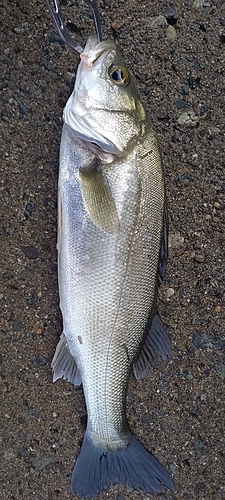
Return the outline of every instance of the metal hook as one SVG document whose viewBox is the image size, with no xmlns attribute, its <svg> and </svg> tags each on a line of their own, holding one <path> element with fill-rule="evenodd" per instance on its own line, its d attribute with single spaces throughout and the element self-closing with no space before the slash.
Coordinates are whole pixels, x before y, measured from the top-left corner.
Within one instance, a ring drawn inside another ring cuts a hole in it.
<svg viewBox="0 0 225 500">
<path fill-rule="evenodd" d="M 59 33 L 59 34 L 63 41 L 73 48 L 75 50 L 81 54 L 84 49 L 72 38 L 67 29 L 64 22 L 62 13 L 60 5 L 58 0 L 45 0 L 46 5 L 49 11 L 54 24 Z M 97 0 L 84 0 L 89 5 L 92 15 L 94 23 L 97 36 L 99 42 L 102 41 L 102 35 L 100 15 L 98 9 Z"/>
<path fill-rule="evenodd" d="M 96 33 L 98 39 L 98 43 L 102 41 L 102 34 L 101 21 L 98 7 L 97 0 L 86 0 L 84 1 L 88 4 L 91 11 L 95 27 Z"/>
</svg>

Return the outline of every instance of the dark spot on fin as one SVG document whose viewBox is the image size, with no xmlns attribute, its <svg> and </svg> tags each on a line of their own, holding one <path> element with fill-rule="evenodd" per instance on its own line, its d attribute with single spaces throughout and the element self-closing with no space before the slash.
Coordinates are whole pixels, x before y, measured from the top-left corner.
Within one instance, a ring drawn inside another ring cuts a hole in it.
<svg viewBox="0 0 225 500">
<path fill-rule="evenodd" d="M 90 498 L 98 496 L 101 492 L 109 488 L 110 485 L 117 484 L 123 484 L 146 493 L 163 493 L 163 485 L 167 486 L 170 490 L 174 491 L 175 487 L 172 479 L 168 473 L 152 454 L 147 451 L 141 443 L 130 434 L 127 441 L 122 449 L 112 451 L 96 446 L 86 432 L 80 454 L 77 459 L 72 475 L 71 486 L 72 492 L 79 497 L 86 498 Z"/>
<path fill-rule="evenodd" d="M 75 385 L 80 385 L 82 382 L 79 370 L 78 369 L 76 363 L 69 350 L 64 333 L 62 334 L 56 348 L 54 356 L 52 361 L 51 366 L 53 370 L 53 382 L 60 378 L 66 379 Z"/>
<path fill-rule="evenodd" d="M 118 232 L 119 228 L 119 220 L 116 207 L 109 185 L 100 165 L 99 160 L 95 159 L 94 163 L 90 166 L 80 169 L 79 176 L 81 184 L 81 188 L 84 205 L 93 223 L 103 231 L 110 234 L 114 234 Z"/>
<path fill-rule="evenodd" d="M 145 378 L 147 375 L 149 368 L 157 366 L 161 361 L 161 360 L 166 361 L 172 357 L 170 340 L 161 321 L 161 320 L 157 313 L 153 318 L 150 327 L 147 331 L 147 335 L 146 336 L 138 358 L 133 364 L 133 368 L 135 376 L 138 380 Z"/>
</svg>

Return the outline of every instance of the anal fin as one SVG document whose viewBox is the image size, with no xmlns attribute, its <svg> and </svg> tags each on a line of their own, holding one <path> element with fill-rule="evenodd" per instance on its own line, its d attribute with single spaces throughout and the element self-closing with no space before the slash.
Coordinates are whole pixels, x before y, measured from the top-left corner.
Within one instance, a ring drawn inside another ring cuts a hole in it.
<svg viewBox="0 0 225 500">
<path fill-rule="evenodd" d="M 154 367 L 160 364 L 161 360 L 166 361 L 172 357 L 170 340 L 167 334 L 160 318 L 157 313 L 153 318 L 150 327 L 147 332 L 144 343 L 141 349 L 138 359 L 134 362 L 133 367 L 134 372 L 135 376 L 138 380 L 145 378 L 147 374 L 150 367 Z"/>
<path fill-rule="evenodd" d="M 70 352 L 68 347 L 64 333 L 62 334 L 56 348 L 54 356 L 52 361 L 51 366 L 53 370 L 53 382 L 60 378 L 66 379 L 67 380 L 75 385 L 80 385 L 82 382 L 80 372 L 73 357 Z"/>
</svg>

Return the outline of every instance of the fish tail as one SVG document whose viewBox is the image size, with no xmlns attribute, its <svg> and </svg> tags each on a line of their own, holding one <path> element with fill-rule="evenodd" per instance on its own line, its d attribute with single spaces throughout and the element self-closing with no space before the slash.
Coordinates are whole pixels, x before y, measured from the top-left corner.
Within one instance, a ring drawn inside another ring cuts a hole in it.
<svg viewBox="0 0 225 500">
<path fill-rule="evenodd" d="M 143 445 L 131 435 L 129 435 L 129 440 L 125 446 L 119 450 L 109 451 L 105 448 L 97 446 L 86 432 L 80 454 L 77 459 L 72 475 L 71 486 L 72 492 L 79 497 L 88 498 L 96 497 L 103 491 L 113 484 L 123 484 L 132 487 L 137 490 L 141 490 L 147 493 L 163 493 L 162 485 L 167 486 L 170 490 L 174 491 L 175 487 L 172 479 L 168 473 L 153 455 L 147 451 Z"/>
</svg>

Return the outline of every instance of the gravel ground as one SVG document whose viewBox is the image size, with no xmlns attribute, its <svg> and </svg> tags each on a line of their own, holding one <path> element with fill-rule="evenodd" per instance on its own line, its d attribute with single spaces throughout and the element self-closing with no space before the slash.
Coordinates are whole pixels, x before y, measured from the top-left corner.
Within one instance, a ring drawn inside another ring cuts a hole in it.
<svg viewBox="0 0 225 500">
<path fill-rule="evenodd" d="M 167 276 L 160 293 L 160 310 L 172 341 L 173 360 L 151 372 L 145 381 L 139 383 L 131 376 L 127 404 L 129 421 L 134 432 L 172 474 L 176 485 L 176 493 L 165 492 L 161 497 L 131 491 L 119 485 L 100 495 L 100 500 L 155 500 L 225 500 L 224 464 L 225 442 L 224 430 L 225 322 L 224 200 L 225 188 L 224 165 L 224 120 L 225 6 L 223 1 L 186 0 L 169 4 L 160 0 L 105 0 L 100 3 L 105 35 L 111 35 L 113 29 L 157 130 L 165 165 L 170 221 L 170 252 Z M 58 154 L 62 122 L 62 110 L 72 90 L 79 57 L 59 40 L 43 2 L 37 0 L 14 2 L 5 0 L 1 6 L 1 99 L 2 134 L 1 149 L 1 319 L 1 352 L 0 356 L 1 390 L 1 499 L 48 500 L 76 500 L 70 490 L 70 475 L 84 435 L 86 412 L 82 390 L 64 381 L 53 384 L 50 362 L 62 328 L 62 323 L 58 304 L 56 239 Z M 83 46 L 92 29 L 92 22 L 85 4 L 74 10 L 72 1 L 63 0 L 62 5 L 72 33 Z"/>
</svg>

